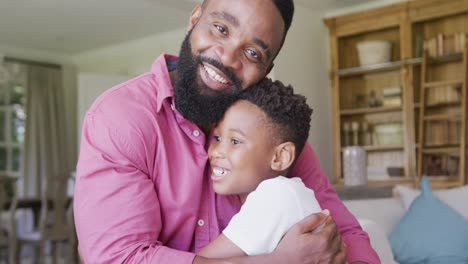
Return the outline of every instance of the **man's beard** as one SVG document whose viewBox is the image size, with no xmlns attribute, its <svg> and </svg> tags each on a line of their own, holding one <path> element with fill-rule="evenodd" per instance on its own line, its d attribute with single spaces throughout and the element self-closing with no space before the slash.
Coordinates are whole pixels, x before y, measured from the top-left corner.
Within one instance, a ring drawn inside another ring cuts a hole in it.
<svg viewBox="0 0 468 264">
<path fill-rule="evenodd" d="M 191 31 L 185 38 L 182 44 L 177 65 L 177 72 L 174 87 L 176 109 L 187 119 L 196 124 L 200 127 L 206 129 L 221 119 L 226 109 L 237 99 L 242 90 L 242 83 L 233 73 L 219 62 L 213 59 L 197 55 L 192 54 L 190 40 Z M 198 76 L 199 67 L 203 61 L 210 64 L 225 74 L 231 80 L 232 87 L 223 91 L 216 91 L 207 86 Z"/>
</svg>

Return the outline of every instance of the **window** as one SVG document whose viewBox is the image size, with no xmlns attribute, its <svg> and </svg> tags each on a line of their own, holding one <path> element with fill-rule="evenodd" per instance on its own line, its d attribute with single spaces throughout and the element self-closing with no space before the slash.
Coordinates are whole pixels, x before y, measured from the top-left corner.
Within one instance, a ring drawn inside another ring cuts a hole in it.
<svg viewBox="0 0 468 264">
<path fill-rule="evenodd" d="M 23 154 L 25 134 L 25 128 L 26 114 L 25 110 L 26 100 L 26 91 L 24 78 L 20 78 L 17 74 L 11 74 L 0 83 L 0 173 L 4 173 L 13 176 L 21 176 L 22 165 L 23 161 Z M 7 71 L 9 65 L 5 64 Z"/>
</svg>

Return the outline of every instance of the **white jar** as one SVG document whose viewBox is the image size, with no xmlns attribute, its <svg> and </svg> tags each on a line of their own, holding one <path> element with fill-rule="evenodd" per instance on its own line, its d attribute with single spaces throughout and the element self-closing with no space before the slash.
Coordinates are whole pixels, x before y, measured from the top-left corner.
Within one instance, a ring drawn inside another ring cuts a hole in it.
<svg viewBox="0 0 468 264">
<path fill-rule="evenodd" d="M 344 182 L 346 186 L 350 186 L 367 185 L 367 154 L 364 148 L 357 146 L 345 147 L 343 153 L 343 164 Z"/>
</svg>

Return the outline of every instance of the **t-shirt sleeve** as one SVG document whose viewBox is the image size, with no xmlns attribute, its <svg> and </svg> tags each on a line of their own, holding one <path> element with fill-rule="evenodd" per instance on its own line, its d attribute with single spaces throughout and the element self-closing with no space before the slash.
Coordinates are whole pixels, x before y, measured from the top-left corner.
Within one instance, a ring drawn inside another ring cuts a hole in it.
<svg viewBox="0 0 468 264">
<path fill-rule="evenodd" d="M 249 194 L 239 213 L 236 214 L 223 232 L 224 235 L 241 249 L 249 256 L 271 253 L 275 248 L 285 233 L 296 223 L 304 218 L 304 211 L 302 198 L 295 189 L 297 187 L 288 184 L 284 181 L 275 178 L 261 182 L 255 191 Z M 316 201 L 313 192 L 314 191 L 310 190 L 309 194 L 310 200 Z"/>
</svg>

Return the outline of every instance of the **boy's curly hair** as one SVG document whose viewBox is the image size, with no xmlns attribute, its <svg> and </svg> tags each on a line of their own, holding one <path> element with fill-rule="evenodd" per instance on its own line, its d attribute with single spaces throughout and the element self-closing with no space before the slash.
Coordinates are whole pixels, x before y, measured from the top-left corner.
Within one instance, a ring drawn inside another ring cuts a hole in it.
<svg viewBox="0 0 468 264">
<path fill-rule="evenodd" d="M 247 100 L 263 110 L 270 120 L 268 120 L 273 128 L 272 135 L 274 140 L 281 142 L 286 142 L 290 141 L 294 143 L 296 147 L 296 158 L 299 156 L 306 142 L 310 128 L 311 115 L 313 111 L 306 102 L 306 97 L 294 93 L 293 89 L 290 85 L 286 86 L 281 81 L 272 81 L 271 79 L 265 78 L 265 79 L 243 91 L 240 96 L 240 100 Z"/>
</svg>

